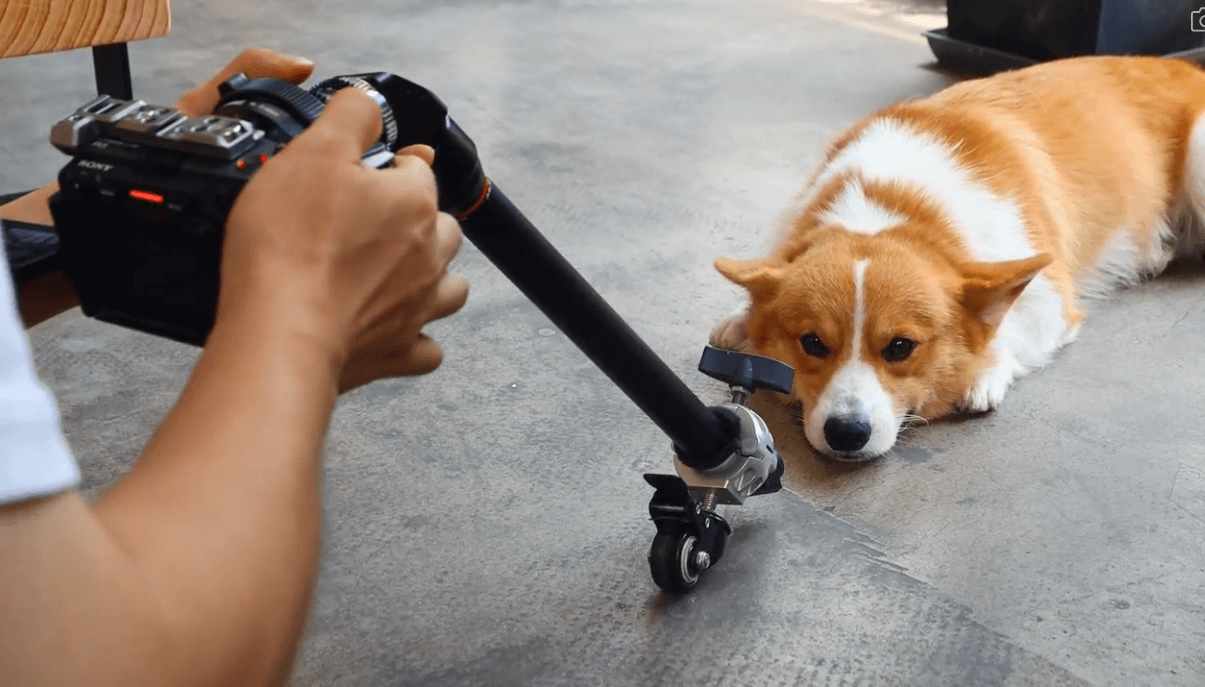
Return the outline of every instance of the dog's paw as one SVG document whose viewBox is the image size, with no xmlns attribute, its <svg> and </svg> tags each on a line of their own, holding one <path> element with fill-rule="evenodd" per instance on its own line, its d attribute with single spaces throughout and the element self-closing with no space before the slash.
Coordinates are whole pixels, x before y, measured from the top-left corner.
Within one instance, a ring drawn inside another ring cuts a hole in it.
<svg viewBox="0 0 1205 687">
<path fill-rule="evenodd" d="M 719 321 L 713 328 L 709 336 L 709 343 L 712 347 L 725 350 L 742 351 L 746 349 L 748 344 L 748 333 L 746 327 L 746 313 L 742 310 Z"/>
<path fill-rule="evenodd" d="M 973 413 L 984 413 L 996 410 L 999 406 L 1019 373 L 1019 366 L 1012 362 L 1001 361 L 981 374 L 974 385 L 968 390 L 962 401 L 961 408 L 964 412 Z"/>
</svg>

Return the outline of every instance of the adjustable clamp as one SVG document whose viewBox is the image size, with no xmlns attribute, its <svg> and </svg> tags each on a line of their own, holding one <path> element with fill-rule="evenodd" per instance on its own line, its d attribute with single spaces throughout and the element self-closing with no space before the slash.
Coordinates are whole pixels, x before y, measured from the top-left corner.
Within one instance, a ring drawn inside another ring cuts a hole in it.
<svg viewBox="0 0 1205 687">
<path fill-rule="evenodd" d="M 794 372 L 790 366 L 769 358 L 706 347 L 699 365 L 700 372 L 729 384 L 733 402 L 711 407 L 714 412 L 727 416 L 734 435 L 730 454 L 713 466 L 702 467 L 690 464 L 692 457 L 675 452 L 674 462 L 677 475 L 645 474 L 645 480 L 656 489 L 648 510 L 658 530 L 648 556 L 653 579 L 665 592 L 688 593 L 696 586 L 702 573 L 719 561 L 723 554 L 732 527 L 715 511 L 719 505 L 742 505 L 749 497 L 779 492 L 785 466 L 775 449 L 773 438 L 765 421 L 743 404 L 756 389 L 768 389 L 784 393 L 790 391 Z"/>
</svg>

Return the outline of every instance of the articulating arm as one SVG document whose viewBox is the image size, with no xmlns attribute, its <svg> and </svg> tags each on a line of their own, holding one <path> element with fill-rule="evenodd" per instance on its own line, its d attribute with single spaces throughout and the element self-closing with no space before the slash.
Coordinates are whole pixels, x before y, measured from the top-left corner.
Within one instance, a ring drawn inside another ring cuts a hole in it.
<svg viewBox="0 0 1205 687">
<path fill-rule="evenodd" d="M 793 368 L 772 359 L 707 348 L 698 369 L 732 386 L 733 402 L 707 408 L 484 174 L 473 143 L 447 114 L 446 106 L 430 91 L 394 75 L 375 75 L 397 116 L 402 145 L 422 142 L 436 149 L 433 169 L 438 183 L 441 208 L 459 218 L 464 234 L 612 380 L 672 441 L 678 475 L 648 475 L 644 477 L 656 490 L 649 509 L 658 531 L 648 558 L 655 582 L 668 591 L 685 592 L 695 587 L 701 573 L 720 559 L 731 527 L 714 511 L 719 504 L 743 504 L 748 497 L 779 491 L 784 466 L 775 451 L 772 437 L 763 420 L 742 404 L 758 388 L 788 392 L 793 375 Z"/>
</svg>

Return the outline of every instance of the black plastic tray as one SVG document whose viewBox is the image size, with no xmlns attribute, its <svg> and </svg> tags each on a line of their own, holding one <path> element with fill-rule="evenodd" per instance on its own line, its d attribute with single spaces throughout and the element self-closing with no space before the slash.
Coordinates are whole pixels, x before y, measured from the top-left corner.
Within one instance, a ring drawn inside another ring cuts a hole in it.
<svg viewBox="0 0 1205 687">
<path fill-rule="evenodd" d="M 1039 60 L 951 38 L 948 36 L 947 27 L 922 32 L 929 44 L 931 49 L 941 65 L 963 72 L 985 75 L 1036 64 Z M 1161 55 L 1166 58 L 1188 59 L 1205 66 L 1205 47 Z"/>
</svg>

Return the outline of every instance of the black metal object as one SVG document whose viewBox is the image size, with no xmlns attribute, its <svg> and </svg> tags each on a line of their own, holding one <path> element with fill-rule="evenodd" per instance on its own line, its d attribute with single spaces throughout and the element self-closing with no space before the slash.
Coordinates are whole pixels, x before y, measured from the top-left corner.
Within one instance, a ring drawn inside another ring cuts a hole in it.
<svg viewBox="0 0 1205 687">
<path fill-rule="evenodd" d="M 1205 48 L 1205 4 L 1198 0 L 1100 0 L 1101 6 L 1095 49 L 1096 54 L 1138 54 L 1159 55 Z"/>
<path fill-rule="evenodd" d="M 730 386 L 739 387 L 749 391 L 757 389 L 766 389 L 782 393 L 788 393 L 793 385 L 794 371 L 792 367 L 772 358 L 707 347 L 698 366 L 699 371 Z"/>
<path fill-rule="evenodd" d="M 923 32 L 934 54 L 942 64 L 968 73 L 989 74 L 1059 58 L 1097 54 L 1140 54 L 1185 59 L 1205 64 L 1205 5 L 1199 0 L 992 0 L 947 0 L 947 28 Z"/>
<path fill-rule="evenodd" d="M 923 32 L 935 57 L 940 65 L 946 68 L 971 75 L 987 75 L 1037 64 L 1038 60 L 1017 55 L 976 44 L 951 38 L 946 28 L 942 28 Z"/>
<path fill-rule="evenodd" d="M 1205 26 L 1197 27 L 1192 24 L 1201 8 L 1199 0 L 991 0 L 947 0 L 947 13 L 951 38 L 1001 50 L 1039 60 L 1094 54 L 1138 54 L 1161 55 L 1205 46 Z"/>
<path fill-rule="evenodd" d="M 723 416 L 710 409 L 694 394 L 525 217 L 496 186 L 489 189 L 487 198 L 461 221 L 464 234 L 609 377 L 650 419 L 670 437 L 684 462 L 703 470 L 720 464 L 733 450 L 735 427 L 726 426 Z"/>
<path fill-rule="evenodd" d="M 923 32 L 933 53 L 941 65 L 962 72 L 973 75 L 988 75 L 1003 71 L 1021 68 L 1039 63 L 1039 60 L 972 43 L 951 38 L 946 28 L 942 28 Z M 1161 55 L 1168 59 L 1182 59 L 1192 61 L 1205 67 L 1205 47 Z"/>
<path fill-rule="evenodd" d="M 93 62 L 98 95 L 107 95 L 124 100 L 133 100 L 133 92 L 127 43 L 118 43 L 96 46 L 92 47 Z"/>
</svg>

